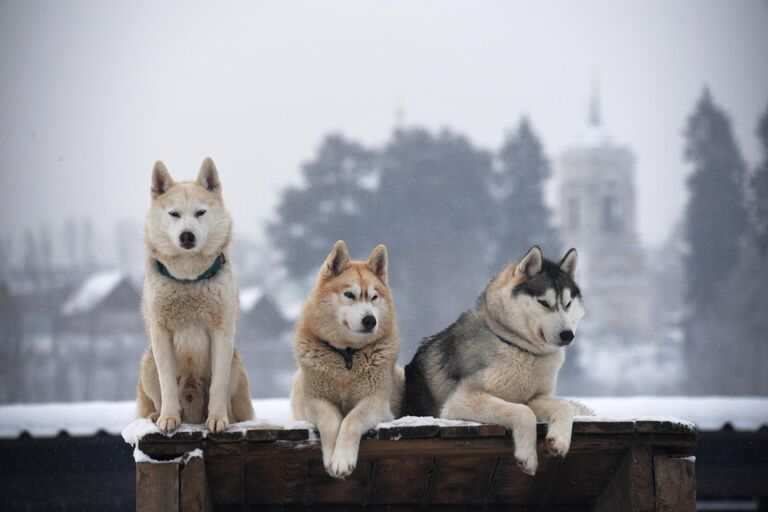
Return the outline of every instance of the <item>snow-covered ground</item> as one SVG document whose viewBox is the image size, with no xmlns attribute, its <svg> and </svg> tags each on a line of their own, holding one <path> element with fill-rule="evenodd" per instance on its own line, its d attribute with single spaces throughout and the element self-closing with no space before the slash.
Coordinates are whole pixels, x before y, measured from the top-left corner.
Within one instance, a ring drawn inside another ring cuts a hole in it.
<svg viewBox="0 0 768 512">
<path fill-rule="evenodd" d="M 592 408 L 599 419 L 640 418 L 668 419 L 672 417 L 692 422 L 702 430 L 718 430 L 728 422 L 737 430 L 755 430 L 768 423 L 768 398 L 753 397 L 586 397 L 576 399 Z M 103 431 L 116 436 L 135 420 L 135 404 L 131 401 L 118 402 L 86 402 L 12 405 L 0 406 L 0 438 L 14 438 L 25 432 L 35 437 L 52 437 L 63 431 L 73 436 L 87 436 Z M 240 427 L 276 425 L 297 428 L 304 428 L 292 420 L 287 399 L 263 399 L 253 401 L 258 420 Z M 418 420 L 405 418 L 382 426 L 409 425 Z"/>
</svg>

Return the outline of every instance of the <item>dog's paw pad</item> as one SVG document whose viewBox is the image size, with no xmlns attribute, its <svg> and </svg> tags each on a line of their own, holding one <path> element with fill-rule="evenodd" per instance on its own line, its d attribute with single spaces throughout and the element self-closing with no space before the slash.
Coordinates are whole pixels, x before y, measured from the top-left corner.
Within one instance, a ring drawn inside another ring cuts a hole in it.
<svg viewBox="0 0 768 512">
<path fill-rule="evenodd" d="M 565 457 L 569 449 L 569 444 L 565 438 L 552 436 L 546 438 L 546 447 L 549 454 L 554 456 L 561 457 Z"/>
<path fill-rule="evenodd" d="M 206 429 L 212 432 L 217 433 L 225 431 L 229 425 L 229 421 L 227 417 L 214 417 L 212 416 L 207 419 L 206 424 Z"/>
<path fill-rule="evenodd" d="M 176 415 L 162 415 L 157 418 L 156 425 L 161 431 L 166 433 L 174 431 L 179 427 L 181 423 L 180 416 Z"/>
</svg>

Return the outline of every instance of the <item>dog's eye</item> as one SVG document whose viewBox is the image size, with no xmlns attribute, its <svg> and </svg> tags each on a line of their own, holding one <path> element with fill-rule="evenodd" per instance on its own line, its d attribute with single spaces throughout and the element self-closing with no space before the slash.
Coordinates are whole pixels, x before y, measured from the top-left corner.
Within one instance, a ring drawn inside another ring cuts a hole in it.
<svg viewBox="0 0 768 512">
<path fill-rule="evenodd" d="M 180 218 L 180 216 L 179 212 L 175 211 L 171 211 L 170 210 L 169 215 L 175 218 Z"/>
<path fill-rule="evenodd" d="M 345 291 L 344 296 L 350 299 L 354 300 L 355 298 L 354 294 L 351 292 L 346 292 Z"/>
<path fill-rule="evenodd" d="M 371 299 L 371 301 L 374 301 L 378 299 L 378 295 L 374 295 Z"/>
<path fill-rule="evenodd" d="M 199 218 L 205 214 L 207 210 L 202 209 L 195 212 L 195 217 Z"/>
<path fill-rule="evenodd" d="M 547 302 L 543 300 L 538 300 L 538 303 L 545 307 L 545 308 L 549 309 L 549 306 Z"/>
<path fill-rule="evenodd" d="M 567 305 L 565 307 L 566 310 L 571 306 L 572 302 L 573 301 L 569 301 Z"/>
</svg>

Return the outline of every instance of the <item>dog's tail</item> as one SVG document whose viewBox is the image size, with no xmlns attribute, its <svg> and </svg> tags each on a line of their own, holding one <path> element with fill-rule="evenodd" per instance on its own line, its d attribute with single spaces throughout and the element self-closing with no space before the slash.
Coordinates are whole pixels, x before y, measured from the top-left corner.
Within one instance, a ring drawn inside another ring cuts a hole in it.
<svg viewBox="0 0 768 512">
<path fill-rule="evenodd" d="M 573 408 L 574 416 L 594 416 L 595 412 L 589 407 L 585 405 L 578 401 L 569 399 L 568 401 Z"/>
</svg>

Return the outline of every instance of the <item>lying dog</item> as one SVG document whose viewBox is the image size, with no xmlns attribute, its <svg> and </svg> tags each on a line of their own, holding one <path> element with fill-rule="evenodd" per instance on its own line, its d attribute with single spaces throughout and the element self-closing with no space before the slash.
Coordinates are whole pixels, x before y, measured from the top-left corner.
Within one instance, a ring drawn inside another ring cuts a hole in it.
<svg viewBox="0 0 768 512">
<path fill-rule="evenodd" d="M 558 372 L 564 360 L 564 346 L 572 343 L 577 325 L 584 314 L 580 291 L 574 280 L 577 258 L 576 250 L 570 249 L 559 263 L 543 259 L 540 249 L 534 246 L 520 261 L 511 263 L 492 280 L 477 300 L 474 310 L 463 313 L 455 323 L 440 333 L 425 339 L 406 370 L 406 388 L 403 409 L 403 415 L 430 416 L 500 424 L 513 430 L 516 460 L 524 472 L 533 475 L 537 469 L 536 436 L 536 418 L 548 421 L 547 448 L 550 453 L 564 457 L 569 450 L 574 410 L 572 403 L 553 396 Z"/>
<path fill-rule="evenodd" d="M 380 422 L 398 417 L 403 386 L 403 371 L 396 364 L 400 342 L 395 323 L 395 311 L 387 281 L 387 252 L 383 245 L 376 246 L 367 262 L 351 261 L 345 243 L 338 241 L 321 268 L 316 284 L 305 305 L 296 330 L 293 348 L 300 368 L 294 378 L 290 401 L 294 419 L 311 421 L 320 431 L 324 465 L 331 476 L 343 479 L 355 469 L 361 435 Z"/>
</svg>

